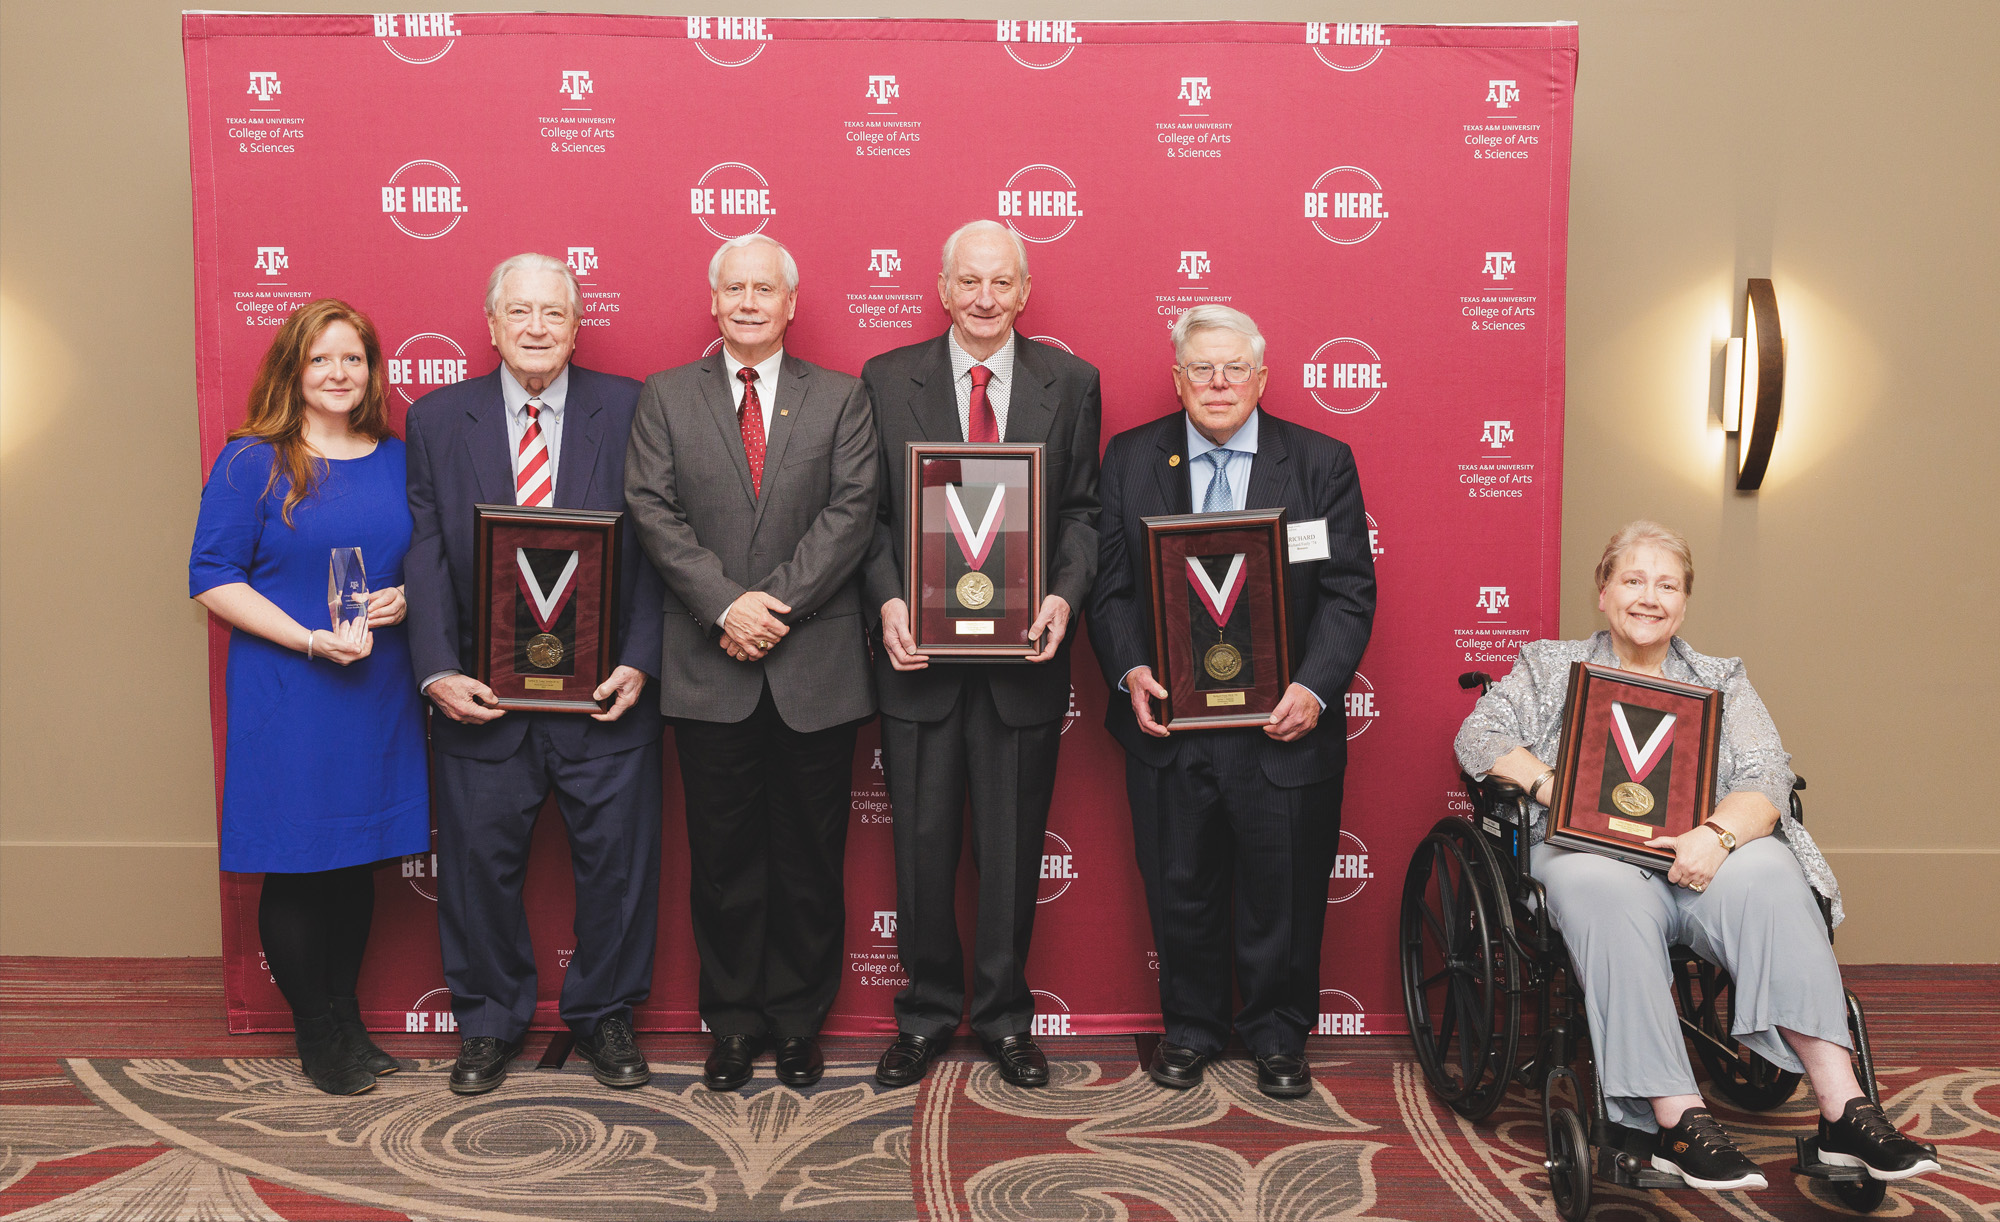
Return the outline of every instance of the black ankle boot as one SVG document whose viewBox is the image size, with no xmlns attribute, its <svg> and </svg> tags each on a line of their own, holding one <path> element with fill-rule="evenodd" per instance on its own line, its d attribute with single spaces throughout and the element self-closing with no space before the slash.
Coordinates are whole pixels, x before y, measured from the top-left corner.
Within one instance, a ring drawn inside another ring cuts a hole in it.
<svg viewBox="0 0 2000 1222">
<path fill-rule="evenodd" d="M 336 997 L 331 999 L 331 1012 L 339 1026 L 346 1045 L 353 1057 L 374 1076 L 382 1076 L 397 1072 L 401 1065 L 397 1060 L 373 1042 L 361 1018 L 358 999 L 351 996 L 346 998 Z"/>
<path fill-rule="evenodd" d="M 375 1083 L 375 1076 L 357 1060 L 348 1046 L 339 1022 L 330 1011 L 316 1016 L 295 1016 L 295 1038 L 303 1069 L 306 1075 L 319 1090 L 334 1095 L 353 1095 L 372 1089 Z"/>
</svg>

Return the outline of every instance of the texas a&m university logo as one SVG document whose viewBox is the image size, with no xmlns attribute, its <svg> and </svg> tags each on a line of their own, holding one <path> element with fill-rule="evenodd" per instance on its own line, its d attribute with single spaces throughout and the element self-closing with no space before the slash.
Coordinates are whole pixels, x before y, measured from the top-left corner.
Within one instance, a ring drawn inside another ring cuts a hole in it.
<svg viewBox="0 0 2000 1222">
<path fill-rule="evenodd" d="M 1213 91 L 1206 76 L 1189 76 L 1180 78 L 1181 82 L 1177 100 L 1191 107 L 1204 105 L 1212 99 Z"/>
<path fill-rule="evenodd" d="M 600 259 L 595 253 L 594 246 L 569 246 L 567 250 L 567 264 L 573 273 L 580 281 L 588 279 L 600 267 Z"/>
<path fill-rule="evenodd" d="M 879 106 L 884 106 L 899 97 L 900 92 L 896 77 L 891 74 L 875 74 L 868 76 L 865 96 L 869 102 Z"/>
<path fill-rule="evenodd" d="M 1481 274 L 1487 276 L 1497 282 L 1506 280 L 1509 276 L 1516 273 L 1517 267 L 1513 252 L 1507 251 L 1486 251 Z"/>
<path fill-rule="evenodd" d="M 280 81 L 277 73 L 272 71 L 250 71 L 247 93 L 255 97 L 260 103 L 269 102 L 273 97 L 281 92 Z"/>
<path fill-rule="evenodd" d="M 1374 235 L 1389 216 L 1383 184 L 1371 173 L 1359 167 L 1349 165 L 1335 167 L 1324 171 L 1304 194 L 1304 216 L 1326 241 L 1342 245 L 1357 244 Z"/>
<path fill-rule="evenodd" d="M 897 934 L 897 910 L 874 910 L 871 931 L 876 936 L 883 939 L 894 939 Z"/>
<path fill-rule="evenodd" d="M 710 234 L 724 240 L 747 236 L 761 231 L 778 212 L 772 185 L 760 172 L 746 163 L 730 161 L 711 166 L 690 190 L 690 211 Z"/>
<path fill-rule="evenodd" d="M 451 232 L 469 208 L 463 194 L 463 185 L 455 173 L 441 162 L 425 159 L 408 161 L 398 168 L 381 190 L 381 208 L 399 230 L 410 237 L 425 240 L 440 238 Z"/>
<path fill-rule="evenodd" d="M 1026 166 L 1015 172 L 998 192 L 997 212 L 1002 221 L 1024 240 L 1036 243 L 1053 242 L 1068 234 L 1083 213 L 1076 182 L 1064 171 L 1052 165 L 1036 163 Z"/>
<path fill-rule="evenodd" d="M 1340 337 L 1322 343 L 1303 365 L 1303 387 L 1322 408 L 1336 414 L 1355 414 L 1374 404 L 1387 387 L 1381 355 L 1368 343 L 1355 337 Z"/>
<path fill-rule="evenodd" d="M 559 92 L 568 97 L 572 102 L 581 103 L 593 92 L 594 86 L 588 70 L 563 70 Z"/>
<path fill-rule="evenodd" d="M 902 263 L 898 250 L 894 248 L 873 248 L 870 252 L 868 271 L 881 280 L 892 279 L 900 270 Z"/>
<path fill-rule="evenodd" d="M 698 52 L 711 63 L 724 67 L 741 67 L 755 60 L 771 39 L 762 17 L 687 17 L 686 22 L 687 37 L 694 42 Z"/>
<path fill-rule="evenodd" d="M 1306 22 L 1305 27 L 1305 41 L 1322 63 L 1338 71 L 1351 72 L 1367 68 L 1379 58 L 1392 41 L 1385 25 L 1370 23 L 1348 23 Z"/>
<path fill-rule="evenodd" d="M 1182 250 L 1177 273 L 1185 276 L 1189 281 L 1198 281 L 1212 271 L 1212 263 L 1206 250 Z"/>
<path fill-rule="evenodd" d="M 258 246 L 256 250 L 256 258 L 253 266 L 256 271 L 264 276 L 275 276 L 289 267 L 289 260 L 284 246 Z"/>
<path fill-rule="evenodd" d="M 1475 604 L 1476 608 L 1481 612 L 1488 615 L 1496 615 L 1508 608 L 1510 604 L 1508 588 L 1504 586 L 1481 586 Z"/>
<path fill-rule="evenodd" d="M 1481 443 L 1495 450 L 1504 449 L 1514 441 L 1514 429 L 1511 420 L 1484 420 L 1480 439 Z"/>
<path fill-rule="evenodd" d="M 1488 82 L 1488 90 L 1485 101 L 1498 109 L 1509 109 L 1520 100 L 1521 95 L 1516 80 L 1501 80 L 1495 79 Z"/>
</svg>

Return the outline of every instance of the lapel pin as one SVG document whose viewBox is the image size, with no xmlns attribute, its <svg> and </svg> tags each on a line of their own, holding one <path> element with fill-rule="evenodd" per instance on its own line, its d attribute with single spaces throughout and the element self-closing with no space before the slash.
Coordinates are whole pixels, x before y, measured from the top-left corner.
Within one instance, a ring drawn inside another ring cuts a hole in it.
<svg viewBox="0 0 2000 1222">
<path fill-rule="evenodd" d="M 789 409 L 781 409 L 779 414 L 782 416 L 789 416 Z"/>
<path fill-rule="evenodd" d="M 1169 466 L 1176 467 L 1181 463 L 1181 456 L 1177 454 L 1169 456 Z"/>
</svg>

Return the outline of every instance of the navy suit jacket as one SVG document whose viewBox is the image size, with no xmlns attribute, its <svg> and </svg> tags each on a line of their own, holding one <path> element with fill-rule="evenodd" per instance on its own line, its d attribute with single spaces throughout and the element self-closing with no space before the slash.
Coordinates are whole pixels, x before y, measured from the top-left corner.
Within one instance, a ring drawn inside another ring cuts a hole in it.
<svg viewBox="0 0 2000 1222">
<path fill-rule="evenodd" d="M 1184 412 L 1178 411 L 1113 437 L 1104 455 L 1101 480 L 1100 561 L 1088 619 L 1091 642 L 1111 689 L 1105 725 L 1132 756 L 1152 767 L 1167 767 L 1187 734 L 1256 734 L 1265 778 L 1278 786 L 1295 787 L 1340 776 L 1346 761 L 1344 695 L 1370 638 L 1375 605 L 1374 571 L 1361 490 L 1351 450 L 1346 444 L 1315 430 L 1277 418 L 1263 408 L 1244 508 L 1284 508 L 1289 523 L 1327 519 L 1330 558 L 1288 564 L 1288 611 L 1293 678 L 1327 702 L 1316 728 L 1295 742 L 1282 743 L 1249 729 L 1184 731 L 1160 740 L 1141 732 L 1120 681 L 1135 666 L 1155 664 L 1142 517 L 1192 513 Z"/>
<path fill-rule="evenodd" d="M 415 528 L 405 565 L 408 631 L 415 682 L 452 669 L 473 675 L 476 639 L 474 505 L 515 503 L 501 376 L 497 368 L 485 376 L 432 390 L 413 405 L 406 420 L 409 500 Z M 624 462 L 640 382 L 570 365 L 554 501 L 556 507 L 624 512 Z M 663 730 L 656 692 L 648 690 L 617 722 L 598 722 L 583 714 L 507 714 L 484 725 L 461 724 L 439 714 L 431 718 L 431 745 L 450 755 L 498 761 L 514 754 L 533 720 L 547 723 L 564 758 L 592 758 L 660 740 Z M 620 601 L 615 637 L 616 661 L 656 677 L 660 663 L 662 582 L 639 548 L 629 521 L 621 530 Z"/>
</svg>

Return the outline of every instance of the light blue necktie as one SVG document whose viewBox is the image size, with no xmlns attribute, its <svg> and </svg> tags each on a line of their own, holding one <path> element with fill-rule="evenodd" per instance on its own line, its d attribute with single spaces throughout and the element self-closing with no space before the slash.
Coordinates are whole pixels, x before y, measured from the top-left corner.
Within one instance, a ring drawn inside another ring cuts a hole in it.
<svg viewBox="0 0 2000 1222">
<path fill-rule="evenodd" d="M 1230 451 L 1217 447 L 1203 456 L 1212 465 L 1213 473 L 1204 495 L 1203 512 L 1227 511 L 1232 509 L 1232 493 L 1227 477 L 1227 462 Z"/>
</svg>

